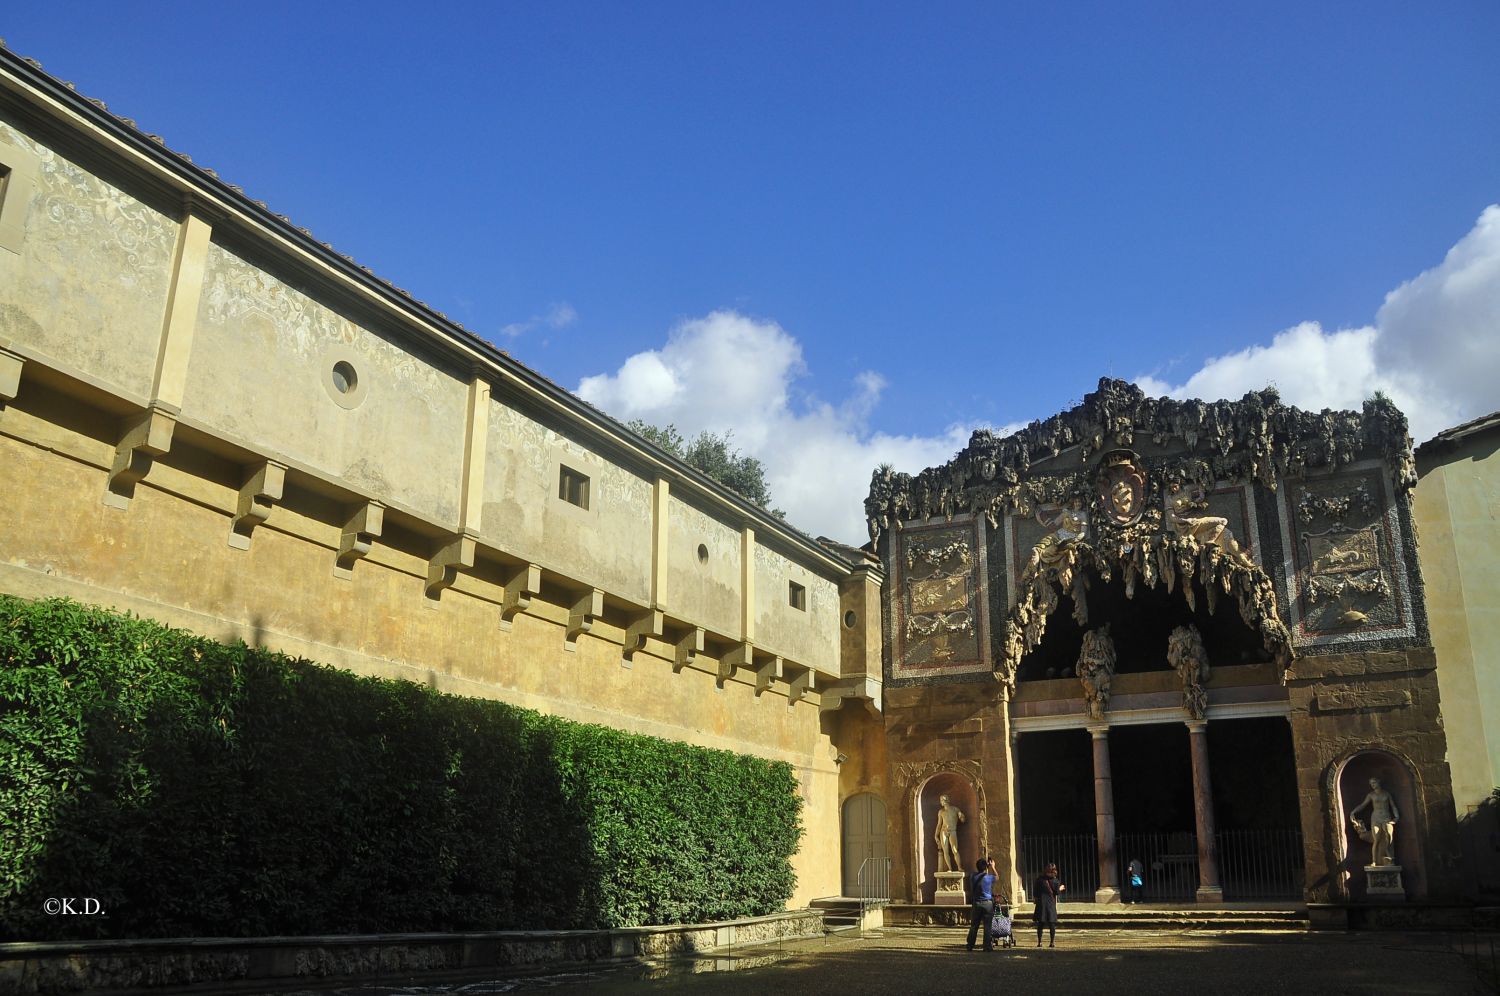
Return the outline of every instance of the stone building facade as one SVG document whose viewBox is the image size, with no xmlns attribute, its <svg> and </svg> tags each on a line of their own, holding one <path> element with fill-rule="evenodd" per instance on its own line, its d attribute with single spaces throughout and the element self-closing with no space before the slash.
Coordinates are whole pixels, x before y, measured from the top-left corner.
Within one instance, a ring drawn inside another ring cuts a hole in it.
<svg viewBox="0 0 1500 996">
<path fill-rule="evenodd" d="M 1401 814 L 1393 840 L 1401 899 L 1446 899 L 1462 894 L 1457 817 L 1491 772 L 1463 768 L 1457 814 L 1437 693 L 1469 696 L 1463 673 L 1435 670 L 1471 632 L 1441 582 L 1430 626 L 1411 508 L 1416 475 L 1403 416 L 1383 401 L 1356 412 L 1300 413 L 1266 391 L 1235 402 L 1173 402 L 1109 380 L 1077 407 L 1002 439 L 980 432 L 951 462 L 915 476 L 876 474 L 866 506 L 873 540 L 865 551 L 811 538 L 736 496 L 26 61 L 0 49 L 0 591 L 34 598 L 63 595 L 344 667 L 677 740 L 786 760 L 799 770 L 806 829 L 793 904 L 871 889 L 920 907 L 963 901 L 940 870 L 934 824 L 943 795 L 965 815 L 957 838 L 962 863 L 996 854 L 1017 897 L 1042 861 L 1062 859 L 1079 895 L 1118 900 L 1129 860 L 1144 857 L 1150 885 L 1190 901 L 1243 898 L 1248 882 L 1327 902 L 1364 899 L 1376 842 L 1350 830 L 1375 776 Z M 1425 494 L 1466 487 L 1434 454 L 1416 502 L 1426 541 Z M 1488 569 L 1463 554 L 1460 577 Z"/>
<path fill-rule="evenodd" d="M 876 474 L 867 503 L 871 534 L 886 572 L 885 703 L 894 891 L 912 904 L 944 903 L 929 826 L 936 797 L 948 794 L 977 817 L 964 857 L 1000 855 L 1016 896 L 1043 864 L 1069 856 L 1064 870 L 1099 901 L 1118 901 L 1129 861 L 1145 858 L 1147 887 L 1176 888 L 1178 899 L 1295 898 L 1323 901 L 1450 898 L 1463 892 L 1437 676 L 1410 508 L 1416 478 L 1404 416 L 1382 399 L 1357 412 L 1307 413 L 1281 405 L 1273 390 L 1215 403 L 1147 398 L 1131 383 L 1106 380 L 1077 407 L 1001 439 L 980 431 L 950 463 L 915 475 Z M 1400 881 L 1365 870 L 1377 848 L 1371 813 L 1392 802 L 1399 813 L 1393 840 Z"/>
</svg>

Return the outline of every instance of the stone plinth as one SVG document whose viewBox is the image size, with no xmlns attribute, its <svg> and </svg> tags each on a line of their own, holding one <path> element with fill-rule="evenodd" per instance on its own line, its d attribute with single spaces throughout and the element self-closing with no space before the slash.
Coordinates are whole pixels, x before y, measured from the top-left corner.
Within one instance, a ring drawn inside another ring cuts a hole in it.
<svg viewBox="0 0 1500 996">
<path fill-rule="evenodd" d="M 934 905 L 967 905 L 968 901 L 964 889 L 965 873 L 961 871 L 935 872 L 936 889 L 934 895 Z"/>
<path fill-rule="evenodd" d="M 1385 902 L 1403 902 L 1406 898 L 1405 888 L 1402 879 L 1402 865 L 1373 865 L 1365 867 L 1366 881 L 1366 896 L 1371 900 Z"/>
</svg>

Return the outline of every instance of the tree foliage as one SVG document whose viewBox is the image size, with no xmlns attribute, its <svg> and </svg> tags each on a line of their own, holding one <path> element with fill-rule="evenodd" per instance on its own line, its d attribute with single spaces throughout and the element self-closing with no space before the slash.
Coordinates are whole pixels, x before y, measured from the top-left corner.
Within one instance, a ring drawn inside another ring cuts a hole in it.
<svg viewBox="0 0 1500 996">
<path fill-rule="evenodd" d="M 627 424 L 629 428 L 741 496 L 784 519 L 784 512 L 771 507 L 772 499 L 766 479 L 764 466 L 757 458 L 744 454 L 732 445 L 732 433 L 715 434 L 706 430 L 689 440 L 684 438 L 674 424 L 659 427 L 637 419 Z"/>
<path fill-rule="evenodd" d="M 34 603 L 0 595 L 0 940 L 580 928 L 709 921 L 774 912 L 790 897 L 795 879 L 789 862 L 800 841 L 800 796 L 790 765 L 551 718 L 502 703 L 446 695 L 410 682 L 367 678 L 244 645 L 224 645 L 147 621 L 59 600 Z M 43 901 L 57 896 L 96 897 L 105 916 L 46 916 Z"/>
</svg>

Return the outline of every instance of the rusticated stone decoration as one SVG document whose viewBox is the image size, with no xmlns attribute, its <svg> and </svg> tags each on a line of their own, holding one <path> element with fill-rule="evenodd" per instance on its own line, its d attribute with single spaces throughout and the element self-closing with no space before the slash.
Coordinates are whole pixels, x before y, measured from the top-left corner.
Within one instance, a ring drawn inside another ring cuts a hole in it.
<svg viewBox="0 0 1500 996">
<path fill-rule="evenodd" d="M 1116 663 L 1116 654 L 1107 624 L 1084 634 L 1076 672 L 1083 689 L 1089 718 L 1094 721 L 1102 721 L 1108 704 Z"/>
<path fill-rule="evenodd" d="M 1243 621 L 1260 635 L 1263 645 L 1284 675 L 1293 657 L 1290 635 L 1278 612 L 1274 584 L 1260 567 L 1242 557 L 1230 557 L 1217 544 L 1201 545 L 1190 536 L 1145 532 L 1133 536 L 1131 543 L 1102 549 L 1086 543 L 1075 544 L 1060 560 L 1056 570 L 1037 573 L 1024 582 L 1004 623 L 1000 658 L 996 667 L 999 678 L 1012 688 L 1021 659 L 1043 639 L 1048 619 L 1065 591 L 1073 596 L 1073 615 L 1081 627 L 1088 624 L 1086 592 L 1090 570 L 1107 583 L 1118 573 L 1123 575 L 1127 595 L 1132 596 L 1138 582 L 1150 587 L 1164 583 L 1170 592 L 1179 586 L 1190 606 L 1195 606 L 1196 596 L 1192 581 L 1200 580 L 1210 612 L 1215 610 L 1220 597 L 1233 596 Z"/>
<path fill-rule="evenodd" d="M 1114 525 L 1122 527 L 1133 525 L 1142 517 L 1146 502 L 1146 475 L 1137 463 L 1135 454 L 1127 450 L 1105 455 L 1097 481 L 1097 504 L 1102 508 L 1104 517 Z"/>
<path fill-rule="evenodd" d="M 1195 626 L 1189 625 L 1176 628 L 1168 637 L 1167 660 L 1177 672 L 1182 681 L 1184 710 L 1193 719 L 1200 720 L 1204 718 L 1207 702 L 1207 695 L 1204 685 L 1210 675 L 1210 666 L 1201 635 Z"/>
<path fill-rule="evenodd" d="M 1030 514 L 1038 503 L 1064 504 L 1071 495 L 1082 493 L 1076 474 L 1056 474 L 1049 468 L 1032 477 L 1032 463 L 1055 458 L 1077 447 L 1076 467 L 1110 446 L 1127 448 L 1139 437 L 1160 446 L 1184 445 L 1189 455 L 1176 460 L 1178 476 L 1207 490 L 1220 481 L 1256 481 L 1273 490 L 1280 478 L 1296 478 L 1313 468 L 1338 469 L 1372 454 L 1386 462 L 1403 494 L 1417 482 L 1405 417 L 1389 400 L 1379 396 L 1365 402 L 1363 414 L 1350 411 L 1305 412 L 1282 404 L 1274 388 L 1249 393 L 1237 402 L 1149 398 L 1133 383 L 1106 378 L 1077 407 L 1003 437 L 979 429 L 952 462 L 912 475 L 876 470 L 865 506 L 872 540 L 896 522 L 946 517 L 961 512 L 984 513 L 993 528 L 1005 514 Z"/>
<path fill-rule="evenodd" d="M 1148 398 L 1135 384 L 1106 378 L 1077 407 L 1003 437 L 981 429 L 952 461 L 912 476 L 883 468 L 874 474 L 865 507 L 871 537 L 878 543 L 893 526 L 897 537 L 919 524 L 971 513 L 995 527 L 1039 518 L 1053 539 L 1031 535 L 1015 553 L 1015 582 L 1008 587 L 1009 612 L 997 640 L 994 667 L 1000 680 L 1012 688 L 1020 659 L 1043 639 L 1048 615 L 1070 594 L 1077 622 L 1088 625 L 1086 591 L 1091 574 L 1107 582 L 1119 575 L 1130 598 L 1137 584 L 1179 586 L 1191 606 L 1201 590 L 1211 612 L 1220 598 L 1230 596 L 1286 678 L 1294 650 L 1275 584 L 1250 551 L 1256 540 L 1249 511 L 1240 518 L 1248 532 L 1237 535 L 1221 496 L 1228 489 L 1275 491 L 1283 480 L 1302 481 L 1309 472 L 1340 470 L 1363 460 L 1382 464 L 1402 499 L 1417 480 L 1404 416 L 1383 396 L 1365 402 L 1363 411 L 1306 412 L 1283 405 L 1274 389 L 1252 392 L 1235 402 Z M 1346 527 L 1366 503 L 1356 492 L 1347 508 L 1307 504 L 1311 514 L 1341 513 Z M 1362 609 L 1358 597 L 1334 616 Z M 1140 516 L 1132 521 L 1137 486 L 1141 493 Z M 1070 527 L 1056 509 L 1073 511 Z M 1283 548 L 1306 546 L 1284 537 Z M 1134 446 L 1158 455 L 1134 456 Z M 1300 585 L 1286 597 L 1308 595 Z M 1294 509 L 1303 493 L 1288 499 Z"/>
<path fill-rule="evenodd" d="M 1406 634 L 1410 629 L 1410 609 L 1405 592 L 1404 569 L 1396 550 L 1400 548 L 1400 518 L 1385 504 L 1381 469 L 1372 469 L 1311 478 L 1296 482 L 1288 489 L 1284 521 L 1296 531 L 1289 544 L 1295 580 L 1293 618 L 1299 641 L 1317 644 L 1352 642 Z"/>
<path fill-rule="evenodd" d="M 952 522 L 907 528 L 896 535 L 897 558 L 890 587 L 893 650 L 892 676 L 899 679 L 991 671 L 984 578 L 986 562 L 982 520 L 965 516 Z"/>
</svg>

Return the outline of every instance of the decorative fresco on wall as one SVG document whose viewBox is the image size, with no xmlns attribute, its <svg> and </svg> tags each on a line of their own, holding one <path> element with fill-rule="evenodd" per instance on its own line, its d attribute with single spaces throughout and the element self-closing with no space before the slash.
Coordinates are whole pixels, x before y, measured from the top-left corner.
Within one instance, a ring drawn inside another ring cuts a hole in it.
<svg viewBox="0 0 1500 996">
<path fill-rule="evenodd" d="M 930 678 L 990 671 L 986 586 L 987 562 L 983 519 L 956 515 L 953 520 L 909 527 L 894 535 L 895 556 L 889 592 L 893 655 L 892 678 Z"/>
</svg>

